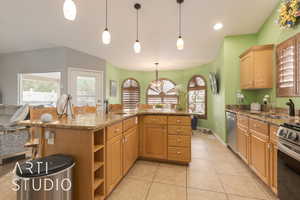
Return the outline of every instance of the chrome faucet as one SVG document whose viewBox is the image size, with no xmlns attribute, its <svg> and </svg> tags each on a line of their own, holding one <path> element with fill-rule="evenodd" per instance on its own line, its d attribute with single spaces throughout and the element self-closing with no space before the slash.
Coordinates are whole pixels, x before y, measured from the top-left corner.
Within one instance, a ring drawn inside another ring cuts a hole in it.
<svg viewBox="0 0 300 200">
<path fill-rule="evenodd" d="M 292 100 L 293 99 L 289 99 L 289 100 L 290 101 L 285 104 L 289 106 L 289 116 L 295 116 L 295 106 Z"/>
</svg>

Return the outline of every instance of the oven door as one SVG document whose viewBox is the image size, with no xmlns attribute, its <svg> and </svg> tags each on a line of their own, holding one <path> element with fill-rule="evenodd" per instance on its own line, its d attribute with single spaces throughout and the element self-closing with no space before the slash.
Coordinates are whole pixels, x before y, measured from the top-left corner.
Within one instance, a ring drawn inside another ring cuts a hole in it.
<svg viewBox="0 0 300 200">
<path fill-rule="evenodd" d="M 281 139 L 278 143 L 278 196 L 280 200 L 300 200 L 300 150 L 299 146 L 292 144 Z"/>
</svg>

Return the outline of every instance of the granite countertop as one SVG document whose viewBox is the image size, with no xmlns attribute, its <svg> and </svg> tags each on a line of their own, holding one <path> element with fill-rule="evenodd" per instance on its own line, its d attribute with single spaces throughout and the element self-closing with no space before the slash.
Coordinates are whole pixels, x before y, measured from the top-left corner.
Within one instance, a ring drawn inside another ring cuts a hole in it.
<svg viewBox="0 0 300 200">
<path fill-rule="evenodd" d="M 107 126 L 126 119 L 134 116 L 143 115 L 155 114 L 156 115 L 193 115 L 193 113 L 173 110 L 167 109 L 151 109 L 149 110 L 125 110 L 117 112 L 106 114 L 103 112 L 87 114 L 82 114 L 76 115 L 74 119 L 69 119 L 65 118 L 53 121 L 48 123 L 44 123 L 39 120 L 28 120 L 22 121 L 18 124 L 27 127 L 33 127 L 56 128 L 61 128 L 84 129 L 92 130 L 97 129 L 101 129 Z"/>
<path fill-rule="evenodd" d="M 250 110 L 246 110 L 234 108 L 226 108 L 226 112 L 227 111 L 239 114 L 246 115 L 251 118 L 254 119 L 260 120 L 278 126 L 284 123 L 300 123 L 300 118 L 299 116 L 291 117 L 285 114 L 279 113 L 261 112 L 263 111 L 257 112 L 251 112 Z M 279 119 L 275 119 L 268 116 L 272 116 L 270 115 L 277 116 L 283 116 Z"/>
</svg>

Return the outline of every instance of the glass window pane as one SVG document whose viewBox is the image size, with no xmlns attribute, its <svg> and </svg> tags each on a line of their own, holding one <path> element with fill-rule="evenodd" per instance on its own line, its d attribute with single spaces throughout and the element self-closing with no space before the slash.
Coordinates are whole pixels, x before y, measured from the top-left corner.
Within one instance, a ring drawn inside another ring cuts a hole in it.
<svg viewBox="0 0 300 200">
<path fill-rule="evenodd" d="M 96 105 L 96 79 L 95 77 L 83 76 L 78 76 L 77 79 L 77 103 L 79 106 L 84 105 Z"/>
<path fill-rule="evenodd" d="M 21 74 L 19 75 L 20 91 L 19 98 L 20 96 L 20 104 L 40 105 L 44 105 L 55 106 L 58 98 L 60 94 L 60 85 L 61 73 L 59 72 L 53 72 L 49 73 L 39 73 Z"/>
</svg>

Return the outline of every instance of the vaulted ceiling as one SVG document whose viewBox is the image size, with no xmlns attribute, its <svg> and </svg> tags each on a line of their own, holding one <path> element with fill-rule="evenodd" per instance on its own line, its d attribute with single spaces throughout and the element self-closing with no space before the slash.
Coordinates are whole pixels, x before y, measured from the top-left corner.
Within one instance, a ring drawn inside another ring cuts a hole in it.
<svg viewBox="0 0 300 200">
<path fill-rule="evenodd" d="M 0 53 L 21 51 L 58 46 L 64 46 L 76 49 L 104 59 L 117 66 L 124 68 L 138 70 L 154 70 L 153 63 L 157 61 L 161 62 L 160 69 L 179 69 L 196 66 L 211 61 L 217 54 L 222 40 L 225 35 L 247 34 L 257 32 L 263 23 L 277 5 L 278 0 L 253 0 L 249 1 L 241 0 L 185 0 L 182 9 L 182 20 L 183 36 L 185 43 L 185 49 L 181 51 L 176 50 L 176 42 L 178 35 L 178 6 L 175 0 L 109 0 L 109 26 L 112 36 L 112 43 L 108 46 L 102 45 L 101 36 L 105 23 L 105 0 L 74 0 L 77 6 L 78 14 L 76 20 L 72 22 L 64 19 L 62 9 L 64 0 L 6 0 L 1 2 L 0 11 Z M 135 54 L 133 50 L 133 44 L 135 40 L 136 24 L 135 25 L 136 12 L 132 6 L 137 2 L 142 4 L 140 15 L 140 39 L 143 51 L 139 54 Z M 216 22 L 221 22 L 225 25 L 221 31 L 214 31 L 213 26 Z"/>
</svg>

